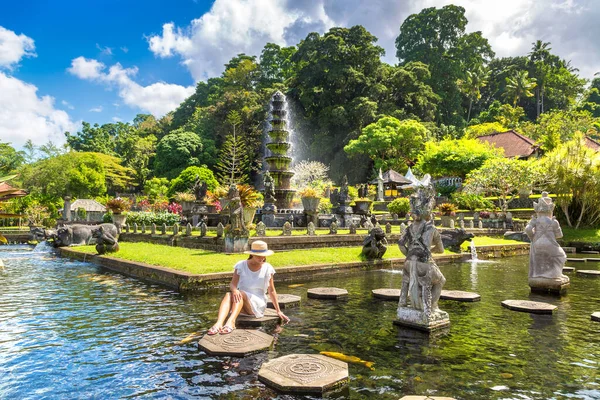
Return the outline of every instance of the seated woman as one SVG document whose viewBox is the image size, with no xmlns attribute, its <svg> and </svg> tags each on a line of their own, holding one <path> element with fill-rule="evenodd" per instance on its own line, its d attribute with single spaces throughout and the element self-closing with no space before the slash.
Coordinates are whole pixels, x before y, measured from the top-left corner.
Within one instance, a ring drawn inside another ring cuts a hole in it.
<svg viewBox="0 0 600 400">
<path fill-rule="evenodd" d="M 263 241 L 254 241 L 251 246 L 251 250 L 243 252 L 250 255 L 248 259 L 240 261 L 234 266 L 234 273 L 230 285 L 230 291 L 224 297 L 220 305 L 217 322 L 208 330 L 208 335 L 214 335 L 218 333 L 225 334 L 231 333 L 235 328 L 235 322 L 241 312 L 259 318 L 263 317 L 267 304 L 266 291 L 269 295 L 278 316 L 286 323 L 289 319 L 280 309 L 273 281 L 274 268 L 266 261 L 266 257 L 272 255 L 273 251 L 268 249 L 267 243 Z"/>
</svg>

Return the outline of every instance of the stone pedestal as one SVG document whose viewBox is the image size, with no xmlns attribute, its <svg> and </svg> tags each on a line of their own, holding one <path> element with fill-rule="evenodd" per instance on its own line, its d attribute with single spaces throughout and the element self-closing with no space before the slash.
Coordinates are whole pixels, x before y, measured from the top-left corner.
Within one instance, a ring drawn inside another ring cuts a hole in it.
<svg viewBox="0 0 600 400">
<path fill-rule="evenodd" d="M 397 311 L 397 318 L 393 323 L 400 326 L 405 326 L 428 332 L 444 328 L 450 326 L 450 321 L 448 313 L 439 309 L 434 311 L 429 315 L 422 311 L 414 309 L 411 307 L 399 307 Z"/>
<path fill-rule="evenodd" d="M 248 244 L 248 237 L 234 237 L 225 235 L 225 253 L 241 253 L 247 250 Z"/>
<path fill-rule="evenodd" d="M 275 213 L 277 212 L 277 208 L 274 203 L 265 203 L 262 209 L 261 214 L 262 222 L 268 227 L 274 227 L 276 226 L 275 219 Z"/>
<path fill-rule="evenodd" d="M 540 292 L 563 293 L 570 285 L 570 280 L 568 276 L 563 275 L 558 278 L 545 278 L 541 277 L 529 278 L 528 281 L 530 287 L 532 291 Z"/>
<path fill-rule="evenodd" d="M 318 211 L 306 211 L 305 209 L 304 215 L 305 213 L 307 224 L 307 225 L 312 222 L 314 226 L 318 226 Z"/>
<path fill-rule="evenodd" d="M 217 355 L 241 357 L 269 349 L 273 342 L 274 338 L 266 333 L 256 330 L 250 330 L 236 329 L 229 334 L 225 335 L 212 335 L 214 336 L 205 335 L 198 343 L 199 347 L 207 353 L 211 355 Z"/>
</svg>

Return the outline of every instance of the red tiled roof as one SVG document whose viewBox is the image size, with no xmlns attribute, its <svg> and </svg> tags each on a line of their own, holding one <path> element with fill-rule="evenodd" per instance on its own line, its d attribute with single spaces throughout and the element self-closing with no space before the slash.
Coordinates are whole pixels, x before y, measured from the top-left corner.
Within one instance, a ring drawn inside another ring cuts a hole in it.
<svg viewBox="0 0 600 400">
<path fill-rule="evenodd" d="M 526 158 L 532 155 L 539 147 L 533 140 L 520 134 L 513 130 L 508 130 L 510 131 L 494 133 L 478 137 L 478 140 L 487 142 L 499 148 L 504 148 L 504 157 L 522 157 Z"/>
<path fill-rule="evenodd" d="M 591 149 L 596 151 L 600 151 L 600 143 L 586 136 L 585 139 L 585 145 Z"/>
<path fill-rule="evenodd" d="M 6 200 L 11 198 L 18 197 L 26 196 L 28 194 L 25 190 L 15 188 L 9 185 L 8 183 L 4 182 L 0 182 L 0 201 L 2 200 Z"/>
</svg>

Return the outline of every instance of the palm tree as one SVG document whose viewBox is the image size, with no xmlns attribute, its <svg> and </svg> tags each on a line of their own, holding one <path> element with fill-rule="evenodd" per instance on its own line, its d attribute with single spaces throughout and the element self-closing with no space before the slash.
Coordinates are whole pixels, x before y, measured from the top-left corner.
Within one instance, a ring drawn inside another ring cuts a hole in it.
<svg viewBox="0 0 600 400">
<path fill-rule="evenodd" d="M 490 73 L 485 67 L 480 65 L 473 71 L 467 71 L 464 80 L 458 80 L 457 84 L 462 93 L 470 100 L 468 112 L 467 122 L 469 122 L 473 101 L 477 101 L 481 99 L 481 89 L 487 85 Z"/>
<path fill-rule="evenodd" d="M 505 97 L 513 100 L 513 107 L 517 107 L 516 106 L 519 100 L 523 97 L 531 97 L 535 95 L 531 92 L 537 85 L 535 78 L 529 78 L 527 71 L 518 71 L 511 77 L 506 77 L 506 88 Z"/>
<path fill-rule="evenodd" d="M 550 42 L 543 42 L 538 40 L 532 44 L 532 48 L 529 54 L 529 64 L 532 66 L 531 71 L 536 78 L 537 85 L 535 89 L 536 101 L 536 118 L 543 112 L 545 81 L 550 72 L 551 65 L 556 57 L 550 53 L 551 48 L 550 46 Z"/>
</svg>

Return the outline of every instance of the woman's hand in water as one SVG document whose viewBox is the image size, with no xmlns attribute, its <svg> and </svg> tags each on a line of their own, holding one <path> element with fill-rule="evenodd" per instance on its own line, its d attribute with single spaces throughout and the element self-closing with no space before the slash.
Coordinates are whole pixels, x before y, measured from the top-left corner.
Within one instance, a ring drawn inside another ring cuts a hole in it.
<svg viewBox="0 0 600 400">
<path fill-rule="evenodd" d="M 279 311 L 278 314 L 278 315 L 281 319 L 283 322 L 284 323 L 288 323 L 290 320 L 290 318 L 286 316 L 283 312 Z"/>
</svg>

